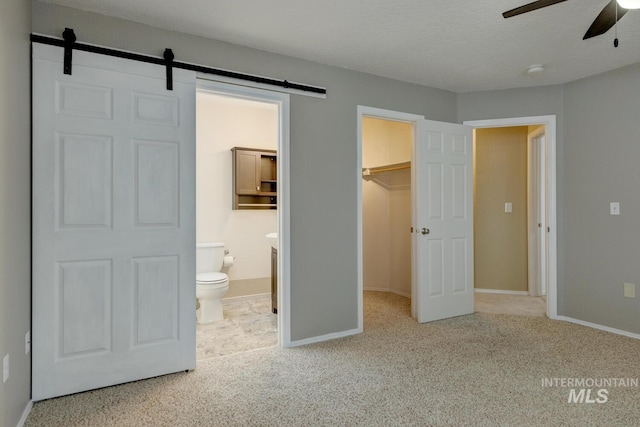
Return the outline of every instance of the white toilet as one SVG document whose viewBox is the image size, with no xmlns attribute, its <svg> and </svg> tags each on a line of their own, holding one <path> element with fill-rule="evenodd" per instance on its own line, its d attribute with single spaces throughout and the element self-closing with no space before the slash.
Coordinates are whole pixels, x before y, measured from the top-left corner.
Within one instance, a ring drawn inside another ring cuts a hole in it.
<svg viewBox="0 0 640 427">
<path fill-rule="evenodd" d="M 197 320 L 198 324 L 204 324 L 213 322 L 223 320 L 223 312 L 221 299 L 229 288 L 229 281 L 228 276 L 220 271 L 223 266 L 225 252 L 223 243 L 198 243 L 196 249 L 196 297 L 199 303 L 199 308 L 196 312 Z"/>
</svg>

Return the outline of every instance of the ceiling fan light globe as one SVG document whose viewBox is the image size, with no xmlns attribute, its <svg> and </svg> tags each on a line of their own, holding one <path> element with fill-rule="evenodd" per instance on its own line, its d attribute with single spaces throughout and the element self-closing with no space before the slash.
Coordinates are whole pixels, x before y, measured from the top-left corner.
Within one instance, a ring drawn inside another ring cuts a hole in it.
<svg viewBox="0 0 640 427">
<path fill-rule="evenodd" d="M 640 0 L 616 0 L 619 5 L 619 6 L 625 9 L 640 9 Z"/>
</svg>

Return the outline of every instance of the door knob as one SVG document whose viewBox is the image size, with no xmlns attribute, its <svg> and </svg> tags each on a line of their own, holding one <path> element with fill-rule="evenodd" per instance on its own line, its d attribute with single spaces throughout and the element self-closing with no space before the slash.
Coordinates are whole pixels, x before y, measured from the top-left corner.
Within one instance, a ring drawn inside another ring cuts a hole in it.
<svg viewBox="0 0 640 427">
<path fill-rule="evenodd" d="M 422 228 L 421 233 L 424 235 L 426 235 L 430 233 L 430 230 L 427 228 Z"/>
</svg>

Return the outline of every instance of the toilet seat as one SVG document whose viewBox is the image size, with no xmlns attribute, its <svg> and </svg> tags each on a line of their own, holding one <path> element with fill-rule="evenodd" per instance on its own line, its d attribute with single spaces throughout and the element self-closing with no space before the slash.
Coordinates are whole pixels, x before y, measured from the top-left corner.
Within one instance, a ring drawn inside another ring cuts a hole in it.
<svg viewBox="0 0 640 427">
<path fill-rule="evenodd" d="M 226 274 L 219 272 L 210 272 L 206 273 L 196 274 L 196 282 L 200 284 L 207 285 L 211 285 L 220 284 L 224 283 L 228 281 L 228 277 Z"/>
</svg>

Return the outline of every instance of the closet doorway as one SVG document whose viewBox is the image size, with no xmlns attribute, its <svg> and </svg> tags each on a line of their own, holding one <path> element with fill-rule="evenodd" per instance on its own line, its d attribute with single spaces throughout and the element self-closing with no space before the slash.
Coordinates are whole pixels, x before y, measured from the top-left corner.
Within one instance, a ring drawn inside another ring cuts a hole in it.
<svg viewBox="0 0 640 427">
<path fill-rule="evenodd" d="M 364 291 L 387 292 L 407 298 L 411 298 L 412 288 L 412 182 L 411 165 L 415 131 L 412 121 L 390 119 L 371 116 L 363 116 L 361 122 L 362 149 L 361 153 L 362 175 L 362 230 L 362 279 Z"/>
</svg>

